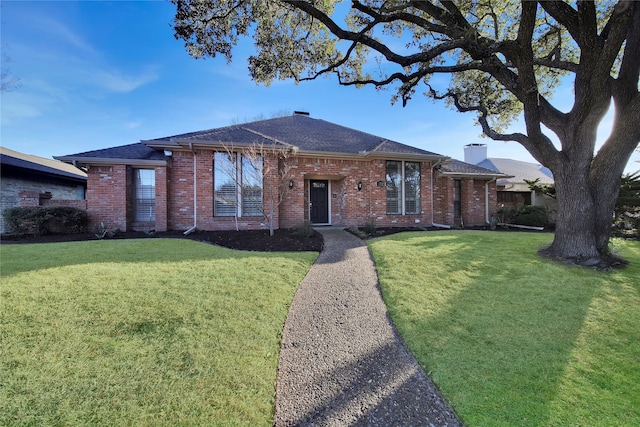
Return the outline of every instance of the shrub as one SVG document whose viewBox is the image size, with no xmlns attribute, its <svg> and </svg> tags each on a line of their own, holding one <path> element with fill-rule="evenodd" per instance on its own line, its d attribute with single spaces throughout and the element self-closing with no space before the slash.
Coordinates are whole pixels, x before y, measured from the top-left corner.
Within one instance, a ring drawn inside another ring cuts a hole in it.
<svg viewBox="0 0 640 427">
<path fill-rule="evenodd" d="M 375 219 L 371 218 L 370 219 L 366 221 L 362 228 L 362 231 L 368 235 L 373 235 L 371 234 L 375 233 L 376 228 L 375 223 Z"/>
<path fill-rule="evenodd" d="M 117 234 L 121 232 L 121 230 L 120 229 L 116 229 L 112 231 L 109 231 L 105 226 L 103 222 L 99 223 L 101 224 L 95 224 L 93 228 L 93 232 L 96 237 L 100 239 L 111 238 L 115 237 Z M 151 233 L 146 233 L 149 234 Z"/>
<path fill-rule="evenodd" d="M 500 222 L 520 225 L 544 227 L 549 225 L 549 220 L 546 208 L 542 206 L 538 206 L 526 205 L 527 206 L 522 206 L 510 208 L 502 208 L 497 212 L 500 219 Z"/>
<path fill-rule="evenodd" d="M 3 210 L 3 216 L 10 232 L 18 234 L 31 234 L 35 235 L 58 234 L 76 234 L 86 232 L 87 220 L 87 214 L 84 210 L 72 207 L 54 206 L 48 207 L 16 207 Z"/>
<path fill-rule="evenodd" d="M 309 221 L 305 221 L 296 227 L 295 228 L 293 234 L 294 234 L 301 237 L 311 237 L 314 233 L 315 232 L 312 225 Z"/>
</svg>

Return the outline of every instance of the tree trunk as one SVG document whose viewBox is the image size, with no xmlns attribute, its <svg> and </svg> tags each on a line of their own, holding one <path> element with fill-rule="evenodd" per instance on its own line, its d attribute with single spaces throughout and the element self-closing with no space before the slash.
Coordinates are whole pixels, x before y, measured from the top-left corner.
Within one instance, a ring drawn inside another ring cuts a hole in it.
<svg viewBox="0 0 640 427">
<path fill-rule="evenodd" d="M 269 224 L 269 230 L 270 236 L 274 236 L 274 202 L 272 197 L 271 196 L 270 203 L 270 212 L 268 220 Z"/>
<path fill-rule="evenodd" d="M 563 168 L 554 172 L 558 209 L 555 235 L 554 240 L 550 247 L 545 250 L 546 254 L 554 258 L 571 259 L 582 261 L 600 257 L 596 242 L 594 201 L 589 184 L 589 168 L 578 168 L 575 163 L 567 162 Z"/>
<path fill-rule="evenodd" d="M 596 245 L 600 253 L 608 255 L 610 252 L 609 243 L 613 220 L 613 216 L 617 199 L 620 191 L 621 176 L 622 172 L 612 174 L 608 176 L 602 171 L 593 167 L 591 175 L 591 182 L 592 192 L 595 203 L 595 229 Z"/>
<path fill-rule="evenodd" d="M 555 237 L 551 246 L 541 252 L 548 256 L 560 259 L 570 259 L 580 263 L 595 264 L 597 259 L 602 267 L 623 261 L 610 252 L 609 243 L 615 205 L 620 189 L 621 176 L 634 147 L 632 143 L 605 146 L 601 149 L 595 159 L 577 155 L 568 156 L 560 165 L 553 170 L 558 207 Z"/>
</svg>

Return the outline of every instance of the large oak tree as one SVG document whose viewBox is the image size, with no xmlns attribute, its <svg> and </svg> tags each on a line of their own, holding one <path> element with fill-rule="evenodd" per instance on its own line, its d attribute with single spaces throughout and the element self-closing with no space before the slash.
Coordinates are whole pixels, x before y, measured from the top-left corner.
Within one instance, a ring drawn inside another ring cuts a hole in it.
<svg viewBox="0 0 640 427">
<path fill-rule="evenodd" d="M 640 139 L 640 1 L 565 1 L 463 0 L 453 1 L 367 0 L 344 2 L 333 0 L 173 0 L 177 8 L 174 24 L 176 37 L 185 41 L 187 51 L 195 58 L 222 55 L 230 62 L 233 48 L 243 36 L 253 37 L 256 53 L 248 59 L 252 79 L 268 84 L 275 79 L 309 80 L 325 74 L 334 74 L 341 85 L 369 85 L 395 88 L 394 101 L 408 102 L 418 91 L 434 99 L 442 99 L 461 112 L 475 112 L 484 133 L 493 140 L 516 141 L 553 172 L 559 204 L 555 238 L 547 252 L 550 256 L 592 261 L 607 258 L 613 212 L 623 170 Z M 574 103 L 569 111 L 562 111 L 550 103 L 553 92 L 562 81 L 573 83 Z M 608 137 L 596 154 L 596 130 L 613 101 L 615 121 Z M 451 77 L 448 87 L 433 87 L 429 79 L 437 74 Z M 522 116 L 527 132 L 507 132 L 507 125 Z"/>
</svg>

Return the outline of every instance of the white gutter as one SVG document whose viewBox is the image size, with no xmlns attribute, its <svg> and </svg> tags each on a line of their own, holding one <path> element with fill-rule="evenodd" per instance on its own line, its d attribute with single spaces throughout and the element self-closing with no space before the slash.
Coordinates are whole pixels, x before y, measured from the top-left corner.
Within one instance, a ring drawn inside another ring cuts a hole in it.
<svg viewBox="0 0 640 427">
<path fill-rule="evenodd" d="M 495 177 L 491 180 L 486 182 L 485 185 L 485 220 L 487 224 L 490 224 L 489 211 L 489 184 L 493 182 L 497 181 L 497 177 Z"/>
<path fill-rule="evenodd" d="M 196 230 L 197 220 L 197 177 L 196 168 L 197 164 L 196 159 L 196 153 L 193 148 L 193 144 L 189 142 L 189 147 L 193 154 L 193 199 L 194 203 L 193 214 L 193 226 L 184 232 L 183 234 L 186 235 L 190 234 Z"/>
<path fill-rule="evenodd" d="M 432 226 L 440 228 L 450 229 L 452 227 L 448 225 L 435 223 L 433 220 L 434 218 L 434 188 L 433 175 L 433 171 L 437 166 L 443 162 L 443 159 L 439 159 L 431 168 L 430 170 L 431 176 L 431 206 L 432 210 L 431 214 L 432 220 Z"/>
</svg>

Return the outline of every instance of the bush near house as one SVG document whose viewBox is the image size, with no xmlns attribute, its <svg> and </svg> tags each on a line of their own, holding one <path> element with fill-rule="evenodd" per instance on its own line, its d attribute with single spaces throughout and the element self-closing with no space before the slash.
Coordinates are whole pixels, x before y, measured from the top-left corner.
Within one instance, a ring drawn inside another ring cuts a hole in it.
<svg viewBox="0 0 640 427">
<path fill-rule="evenodd" d="M 549 220 L 548 212 L 545 207 L 541 206 L 525 205 L 527 206 L 521 206 L 510 208 L 500 208 L 497 213 L 500 223 L 521 225 L 542 227 L 546 227 L 552 225 Z"/>
<path fill-rule="evenodd" d="M 626 174 L 622 176 L 619 196 L 617 200 L 614 212 L 614 217 L 612 235 L 619 237 L 632 238 L 640 238 L 640 170 L 632 174 Z"/>
<path fill-rule="evenodd" d="M 3 216 L 6 222 L 7 228 L 10 233 L 21 234 L 43 235 L 50 234 L 77 234 L 86 232 L 87 222 L 87 214 L 84 210 L 72 207 L 61 206 L 39 207 L 16 207 L 7 209 L 3 211 Z"/>
</svg>

